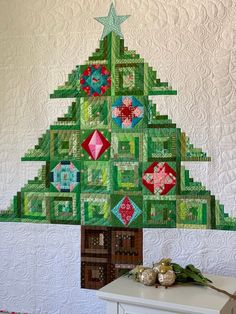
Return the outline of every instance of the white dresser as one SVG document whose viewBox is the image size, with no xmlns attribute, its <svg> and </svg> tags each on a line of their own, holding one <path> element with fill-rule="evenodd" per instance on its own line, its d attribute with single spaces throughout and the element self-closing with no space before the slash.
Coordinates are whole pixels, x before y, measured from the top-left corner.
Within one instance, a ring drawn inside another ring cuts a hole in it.
<svg viewBox="0 0 236 314">
<path fill-rule="evenodd" d="M 106 314 L 180 314 L 184 313 L 193 314 L 236 314 L 236 300 L 231 300 L 225 295 L 209 288 L 200 286 L 174 286 L 167 289 L 163 287 L 158 288 L 145 286 L 130 279 L 125 277 L 121 277 L 102 288 L 97 293 L 98 297 L 106 301 L 107 305 L 107 310 Z M 205 275 L 212 280 L 214 285 L 231 293 L 236 292 L 236 278 Z"/>
</svg>

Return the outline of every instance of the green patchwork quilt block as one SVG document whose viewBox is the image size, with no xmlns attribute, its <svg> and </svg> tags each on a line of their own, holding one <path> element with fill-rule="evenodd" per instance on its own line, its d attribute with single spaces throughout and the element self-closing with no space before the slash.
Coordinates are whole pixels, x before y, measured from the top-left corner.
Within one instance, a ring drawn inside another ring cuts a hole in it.
<svg viewBox="0 0 236 314">
<path fill-rule="evenodd" d="M 123 63 L 118 63 L 115 65 L 116 69 L 115 90 L 116 95 L 144 95 L 144 64 L 139 62 L 135 63 L 135 62 L 131 63 L 121 62 Z"/>
<path fill-rule="evenodd" d="M 145 196 L 143 203 L 143 226 L 147 228 L 151 227 L 154 228 L 172 228 L 176 227 L 176 202 L 175 200 L 167 199 L 161 199 L 160 197 L 157 199 L 146 197 Z"/>
<path fill-rule="evenodd" d="M 25 192 L 23 193 L 22 202 L 22 209 L 23 207 L 22 214 L 22 218 L 30 219 L 45 220 L 49 209 L 48 198 L 45 194 L 46 193 L 38 192 Z"/>
<path fill-rule="evenodd" d="M 212 202 L 211 196 L 202 197 L 200 196 L 192 196 L 186 197 L 182 196 L 178 196 L 176 204 L 177 218 L 176 222 L 178 227 L 183 227 L 187 228 L 187 227 L 191 226 L 191 228 L 199 228 L 204 229 L 209 228 L 210 225 L 213 225 L 214 221 L 212 221 L 211 212 L 211 200 Z"/>
<path fill-rule="evenodd" d="M 96 97 L 92 98 L 81 98 L 80 107 L 80 119 L 81 129 L 92 129 L 97 128 L 102 129 L 106 129 L 110 128 L 111 118 L 111 113 L 110 106 L 111 108 L 110 100 L 108 97 L 94 98 Z"/>
<path fill-rule="evenodd" d="M 52 129 L 54 130 L 50 130 L 50 159 L 55 159 L 59 160 L 64 159 L 80 159 L 80 135 L 79 131 L 75 130 L 59 129 Z"/>
<path fill-rule="evenodd" d="M 80 204 L 79 197 L 78 193 L 65 192 L 63 193 L 50 193 L 49 198 L 49 205 L 50 211 L 49 215 L 51 222 L 56 223 L 67 223 L 76 224 L 80 223 Z"/>
<path fill-rule="evenodd" d="M 111 191 L 111 173 L 110 164 L 109 162 L 97 161 L 93 162 L 89 161 L 84 161 L 81 166 L 82 170 L 81 171 L 81 189 L 82 193 L 89 192 L 106 193 L 110 193 Z"/>
<path fill-rule="evenodd" d="M 111 220 L 110 199 L 110 195 L 106 194 L 90 193 L 82 193 L 81 196 L 81 224 L 84 225 L 94 225 L 107 226 L 111 226 Z"/>
<path fill-rule="evenodd" d="M 178 159 L 176 158 L 181 156 L 178 154 L 177 147 L 179 147 L 178 143 L 179 135 L 179 130 L 174 128 L 154 128 L 152 129 L 148 129 L 145 134 L 145 142 L 146 146 L 144 152 L 144 158 L 148 161 L 156 161 L 160 160 L 171 161 Z"/>
<path fill-rule="evenodd" d="M 125 193 L 126 191 L 135 192 L 139 194 L 142 192 L 141 177 L 142 168 L 140 163 L 138 162 L 112 162 L 112 172 L 113 184 L 112 188 L 114 193 Z"/>
<path fill-rule="evenodd" d="M 111 150 L 111 160 L 119 161 L 135 161 L 142 162 L 143 158 L 143 134 L 141 133 L 135 133 L 131 132 L 133 133 L 113 133 L 112 135 Z"/>
</svg>

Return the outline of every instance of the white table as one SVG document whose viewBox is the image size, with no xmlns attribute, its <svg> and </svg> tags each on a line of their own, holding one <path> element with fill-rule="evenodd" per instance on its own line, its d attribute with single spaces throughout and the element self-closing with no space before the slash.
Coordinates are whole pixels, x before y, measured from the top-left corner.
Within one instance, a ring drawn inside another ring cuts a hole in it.
<svg viewBox="0 0 236 314">
<path fill-rule="evenodd" d="M 102 288 L 97 293 L 98 297 L 106 301 L 107 305 L 107 314 L 181 314 L 185 313 L 192 314 L 236 314 L 236 300 L 231 300 L 225 295 L 207 287 L 197 286 L 174 286 L 167 289 L 163 287 L 157 287 L 159 288 L 145 286 L 126 277 L 121 277 Z M 205 275 L 210 279 L 211 279 L 216 287 L 226 290 L 231 293 L 235 293 L 236 289 L 236 278 Z"/>
</svg>

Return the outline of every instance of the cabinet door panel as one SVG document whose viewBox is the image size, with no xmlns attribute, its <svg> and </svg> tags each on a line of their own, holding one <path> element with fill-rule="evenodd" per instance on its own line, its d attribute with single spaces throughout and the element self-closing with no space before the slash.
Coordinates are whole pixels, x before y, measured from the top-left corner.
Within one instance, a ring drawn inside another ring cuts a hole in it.
<svg viewBox="0 0 236 314">
<path fill-rule="evenodd" d="M 118 307 L 118 314 L 182 314 L 178 312 L 171 312 L 163 310 L 149 308 L 133 305 L 121 303 Z"/>
<path fill-rule="evenodd" d="M 106 302 L 106 314 L 117 314 L 119 313 L 118 304 L 117 302 L 107 301 Z"/>
</svg>

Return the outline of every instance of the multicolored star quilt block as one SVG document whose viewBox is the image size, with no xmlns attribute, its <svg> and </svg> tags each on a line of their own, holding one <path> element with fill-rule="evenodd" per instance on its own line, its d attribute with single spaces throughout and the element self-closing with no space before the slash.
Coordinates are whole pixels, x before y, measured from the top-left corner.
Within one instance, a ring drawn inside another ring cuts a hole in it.
<svg viewBox="0 0 236 314">
<path fill-rule="evenodd" d="M 166 194 L 175 186 L 176 182 L 176 172 L 170 167 L 168 163 L 164 162 L 154 162 L 146 169 L 143 175 L 142 180 L 144 186 L 153 194 L 164 195 Z"/>
<path fill-rule="evenodd" d="M 80 176 L 79 171 L 72 162 L 68 161 L 61 161 L 61 162 L 57 164 L 55 168 L 51 171 L 51 182 L 53 186 L 55 186 L 56 189 L 61 192 L 72 192 L 74 189 L 78 184 L 80 180 Z"/>
<path fill-rule="evenodd" d="M 93 65 L 87 67 L 82 74 L 82 75 L 80 79 L 81 89 L 89 96 L 91 96 L 96 97 L 101 96 L 110 88 L 111 84 L 111 75 L 110 73 L 104 65 L 97 64 L 93 64 Z"/>
<path fill-rule="evenodd" d="M 118 98 L 112 106 L 112 118 L 113 120 L 120 128 L 125 129 L 133 128 L 143 117 L 144 113 L 144 106 L 133 96 L 125 96 Z"/>
</svg>

